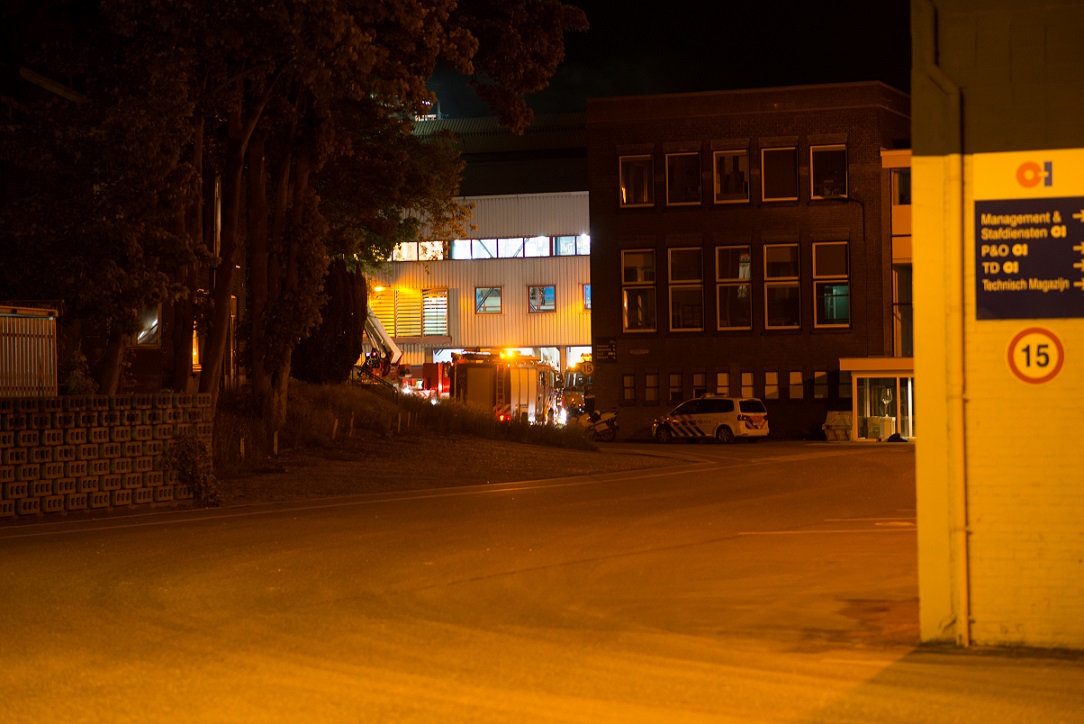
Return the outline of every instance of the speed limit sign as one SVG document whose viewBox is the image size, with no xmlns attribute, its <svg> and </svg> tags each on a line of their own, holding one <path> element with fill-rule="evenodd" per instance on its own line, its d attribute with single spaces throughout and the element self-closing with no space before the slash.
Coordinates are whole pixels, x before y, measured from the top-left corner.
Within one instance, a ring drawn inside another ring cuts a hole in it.
<svg viewBox="0 0 1084 724">
<path fill-rule="evenodd" d="M 1044 328 L 1032 327 L 1019 332 L 1010 342 L 1008 350 L 1008 363 L 1011 370 L 1018 378 L 1027 383 L 1040 384 L 1051 380 L 1061 371 L 1065 354 L 1061 341 L 1054 333 Z"/>
<path fill-rule="evenodd" d="M 592 375 L 594 370 L 593 362 L 586 361 L 581 364 L 581 372 L 585 375 Z"/>
</svg>

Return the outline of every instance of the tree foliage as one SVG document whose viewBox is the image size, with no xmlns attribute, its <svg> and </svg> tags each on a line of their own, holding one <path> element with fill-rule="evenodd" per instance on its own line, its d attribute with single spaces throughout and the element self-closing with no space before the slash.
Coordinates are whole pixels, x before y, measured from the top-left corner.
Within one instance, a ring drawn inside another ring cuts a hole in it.
<svg viewBox="0 0 1084 724">
<path fill-rule="evenodd" d="M 231 328 L 234 295 L 244 294 L 245 368 L 271 429 L 283 421 L 293 349 L 319 322 L 329 260 L 336 256 L 357 264 L 375 263 L 423 227 L 452 230 L 465 222 L 465 210 L 454 204 L 460 168 L 454 145 L 448 138 L 422 139 L 411 134 L 412 121 L 432 100 L 425 83 L 441 61 L 465 73 L 505 124 L 521 132 L 532 120 L 523 95 L 543 89 L 563 57 L 564 34 L 587 28 L 583 12 L 556 0 L 46 0 L 39 4 L 18 2 L 5 12 L 21 42 L 11 62 L 57 81 L 67 92 L 40 93 L 24 102 L 10 94 L 1 160 L 17 170 L 24 188 L 1 206 L 0 272 L 6 287 L 64 300 L 75 319 L 110 339 L 119 353 L 137 310 L 150 304 L 175 303 L 178 338 L 174 384 L 183 384 L 190 362 L 183 347 L 185 326 L 197 319 L 204 348 L 199 390 L 217 394 Z M 217 251 L 211 289 L 201 284 L 201 253 Z M 122 356 L 105 354 L 101 381 L 115 383 Z M 206 297 L 211 311 L 199 316 L 195 299 Z M 207 228 L 209 202 L 220 224 Z"/>
</svg>

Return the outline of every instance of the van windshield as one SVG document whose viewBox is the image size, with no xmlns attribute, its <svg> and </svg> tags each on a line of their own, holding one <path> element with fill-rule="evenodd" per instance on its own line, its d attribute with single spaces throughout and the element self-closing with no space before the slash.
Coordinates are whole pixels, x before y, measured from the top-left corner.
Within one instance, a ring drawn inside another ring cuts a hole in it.
<svg viewBox="0 0 1084 724">
<path fill-rule="evenodd" d="M 741 412 L 753 414 L 765 414 L 766 410 L 762 402 L 756 399 L 749 399 L 739 401 L 739 408 Z"/>
</svg>

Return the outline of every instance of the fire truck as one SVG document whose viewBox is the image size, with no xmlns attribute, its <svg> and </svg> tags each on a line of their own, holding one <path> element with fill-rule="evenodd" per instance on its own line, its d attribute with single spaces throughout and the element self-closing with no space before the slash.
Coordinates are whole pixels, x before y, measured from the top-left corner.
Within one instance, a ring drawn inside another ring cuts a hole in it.
<svg viewBox="0 0 1084 724">
<path fill-rule="evenodd" d="M 554 420 L 559 406 L 560 375 L 552 365 L 537 358 L 511 353 L 465 352 L 453 355 L 450 376 L 450 397 L 477 409 L 492 411 L 499 421 L 523 420 L 534 423 L 543 423 Z"/>
</svg>

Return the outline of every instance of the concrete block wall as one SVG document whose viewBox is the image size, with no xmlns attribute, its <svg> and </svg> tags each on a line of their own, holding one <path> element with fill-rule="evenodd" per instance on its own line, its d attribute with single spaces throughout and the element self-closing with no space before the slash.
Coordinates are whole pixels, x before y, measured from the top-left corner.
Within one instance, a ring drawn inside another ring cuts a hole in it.
<svg viewBox="0 0 1084 724">
<path fill-rule="evenodd" d="M 190 432 L 211 450 L 213 419 L 210 394 L 159 393 L 116 396 L 79 396 L 20 398 L 0 398 L 0 520 L 21 516 L 61 515 L 76 511 L 176 504 L 193 498 L 193 492 L 164 467 L 164 456 L 175 439 Z"/>
</svg>

